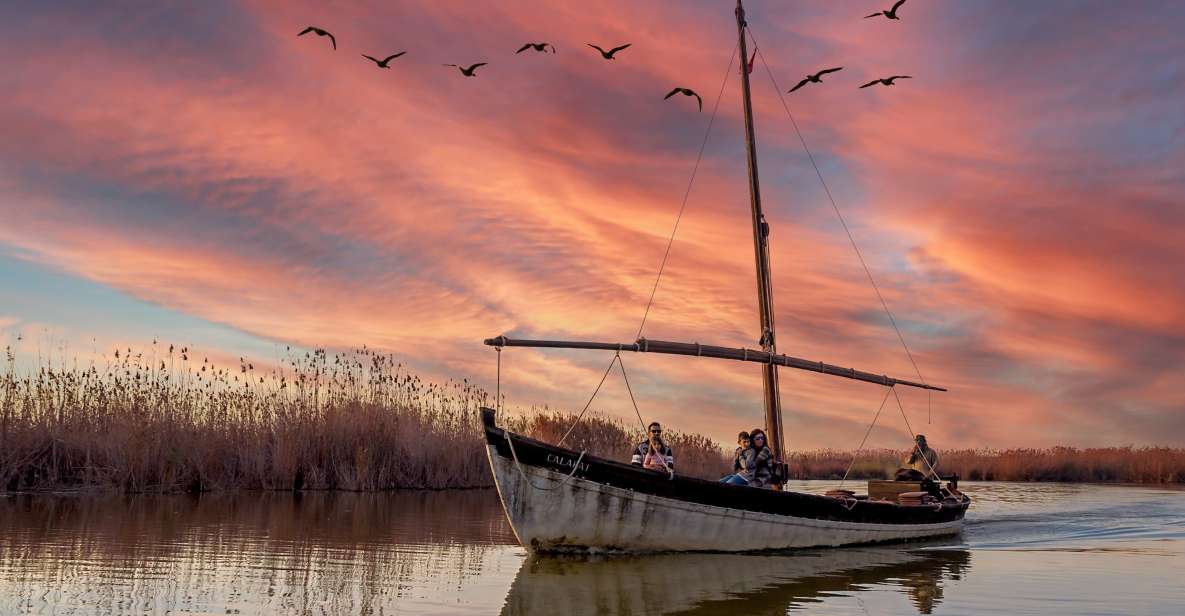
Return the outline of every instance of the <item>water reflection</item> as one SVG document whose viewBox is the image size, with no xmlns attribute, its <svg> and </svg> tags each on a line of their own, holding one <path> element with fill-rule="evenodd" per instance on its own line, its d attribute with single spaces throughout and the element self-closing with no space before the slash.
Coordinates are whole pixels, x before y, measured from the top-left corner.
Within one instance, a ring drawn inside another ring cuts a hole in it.
<svg viewBox="0 0 1185 616">
<path fill-rule="evenodd" d="M 929 614 L 943 601 L 943 581 L 961 579 L 970 567 L 970 553 L 960 549 L 923 550 L 893 547 L 799 552 L 791 555 L 672 554 L 642 556 L 582 557 L 530 556 L 523 564 L 512 586 L 502 613 L 507 616 L 553 613 L 574 614 L 784 614 L 789 611 L 803 610 L 829 596 L 866 590 L 879 584 L 894 587 L 907 595 L 919 614 Z"/>
<path fill-rule="evenodd" d="M 409 492 L 393 494 L 316 493 L 312 494 L 257 493 L 232 495 L 91 497 L 20 496 L 0 499 L 0 613 L 76 610 L 101 613 L 141 613 L 146 611 L 352 613 L 372 613 L 394 605 L 417 613 L 456 611 L 467 603 L 483 613 L 499 603 L 507 586 L 483 584 L 482 575 L 503 570 L 508 577 L 521 559 L 521 551 L 505 545 L 512 541 L 496 499 L 486 492 L 458 493 Z M 440 610 L 441 599 L 456 599 L 451 610 Z"/>
<path fill-rule="evenodd" d="M 517 545 L 494 491 L 449 492 L 208 494 L 201 496 L 0 496 L 0 613 L 123 614 L 163 613 L 248 614 L 595 614 L 599 613 L 774 614 L 808 612 L 812 614 L 983 614 L 1180 613 L 1185 596 L 1180 563 L 1185 562 L 1185 491 L 1127 487 L 967 483 L 977 502 L 964 533 L 948 542 L 763 555 L 664 555 L 615 558 L 537 558 Z M 821 482 L 806 486 L 821 491 L 835 486 Z"/>
</svg>

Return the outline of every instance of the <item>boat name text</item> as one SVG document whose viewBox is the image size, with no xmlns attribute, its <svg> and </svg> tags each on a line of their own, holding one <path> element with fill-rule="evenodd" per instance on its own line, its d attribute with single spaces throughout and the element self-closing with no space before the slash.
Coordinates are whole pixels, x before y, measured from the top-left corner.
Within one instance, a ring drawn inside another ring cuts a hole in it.
<svg viewBox="0 0 1185 616">
<path fill-rule="evenodd" d="M 562 466 L 575 467 L 577 463 L 573 459 L 554 454 L 549 454 L 545 457 L 548 462 Z M 580 463 L 578 470 L 587 472 L 590 467 L 588 463 Z"/>
</svg>

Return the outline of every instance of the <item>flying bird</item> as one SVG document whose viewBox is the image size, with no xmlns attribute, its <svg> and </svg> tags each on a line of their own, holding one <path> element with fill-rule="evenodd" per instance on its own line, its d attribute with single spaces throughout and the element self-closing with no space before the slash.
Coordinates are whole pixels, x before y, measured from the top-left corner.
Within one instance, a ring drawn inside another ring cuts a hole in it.
<svg viewBox="0 0 1185 616">
<path fill-rule="evenodd" d="M 894 80 L 902 78 L 912 78 L 911 76 L 899 75 L 895 75 L 886 78 L 876 79 L 861 86 L 858 88 L 866 88 L 878 84 L 878 83 L 885 86 L 894 86 Z"/>
<path fill-rule="evenodd" d="M 668 99 L 675 94 L 682 94 L 686 96 L 692 96 L 696 98 L 699 110 L 702 112 L 702 98 L 694 91 L 688 88 L 676 87 L 665 96 L 664 100 Z"/>
<path fill-rule="evenodd" d="M 615 59 L 614 54 L 631 46 L 632 44 L 629 43 L 613 48 L 607 51 L 596 45 L 588 44 L 587 45 L 599 51 L 604 59 L 609 60 Z"/>
<path fill-rule="evenodd" d="M 531 48 L 538 52 L 546 52 L 549 48 L 552 53 L 556 53 L 556 49 L 554 45 L 545 42 L 543 43 L 527 43 L 517 50 L 515 54 L 521 53 Z"/>
<path fill-rule="evenodd" d="M 479 67 L 487 65 L 487 63 L 483 62 L 474 64 L 468 67 L 463 67 L 459 65 L 453 64 L 444 64 L 443 66 L 455 67 L 459 69 L 462 74 L 467 77 L 475 77 L 475 70 Z"/>
<path fill-rule="evenodd" d="M 392 60 L 404 55 L 407 51 L 403 51 L 389 56 L 382 60 L 373 57 L 365 54 L 360 54 L 365 58 L 375 63 L 379 68 L 383 68 L 385 69 L 390 68 L 389 63 Z"/>
<path fill-rule="evenodd" d="M 835 67 L 837 68 L 832 68 L 821 70 L 812 75 L 808 75 L 787 93 L 792 93 L 806 85 L 808 83 L 821 83 L 821 77 L 822 75 L 842 70 L 843 67 Z"/>
<path fill-rule="evenodd" d="M 880 16 L 884 16 L 889 19 L 897 20 L 901 19 L 896 14 L 896 12 L 900 6 L 904 4 L 906 0 L 898 0 L 891 8 L 891 9 L 874 13 L 865 17 L 866 18 L 870 18 Z"/>
<path fill-rule="evenodd" d="M 336 40 L 333 34 L 323 29 L 313 26 L 309 26 L 299 33 L 298 37 L 306 34 L 312 32 L 320 36 L 328 36 L 330 39 L 334 50 L 336 50 Z"/>
</svg>

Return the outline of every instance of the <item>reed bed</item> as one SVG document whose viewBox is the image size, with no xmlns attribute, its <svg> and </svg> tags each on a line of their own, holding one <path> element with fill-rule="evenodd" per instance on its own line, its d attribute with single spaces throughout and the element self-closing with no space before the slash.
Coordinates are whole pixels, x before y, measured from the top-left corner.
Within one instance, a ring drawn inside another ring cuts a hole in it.
<svg viewBox="0 0 1185 616">
<path fill-rule="evenodd" d="M 242 359 L 237 366 L 218 366 L 184 347 L 155 345 L 146 351 L 116 350 L 98 366 L 56 365 L 47 362 L 21 374 L 12 351 L 6 348 L 6 365 L 0 377 L 0 490 L 50 490 L 97 486 L 132 492 L 240 489 L 332 489 L 364 491 L 401 488 L 464 488 L 492 486 L 477 409 L 492 398 L 467 380 L 430 383 L 411 373 L 395 357 L 364 349 L 331 355 L 324 350 L 289 355 L 276 369 L 262 370 Z M 630 431 L 621 423 L 595 415 L 586 418 L 570 442 L 572 447 L 619 459 L 632 449 Z M 724 464 L 723 451 L 706 437 L 671 435 L 688 463 L 679 470 L 715 475 Z M 557 427 L 571 425 L 572 415 L 545 409 L 510 418 L 518 431 L 541 438 L 558 440 Z"/>
<path fill-rule="evenodd" d="M 124 348 L 106 357 L 100 366 L 56 365 L 47 362 L 21 373 L 9 348 L 0 375 L 0 491 L 101 487 L 131 492 L 243 489 L 331 489 L 365 491 L 404 488 L 470 488 L 491 486 L 477 408 L 491 403 L 491 395 L 466 380 L 430 383 L 409 372 L 395 357 L 366 349 L 334 354 L 322 350 L 288 355 L 278 368 L 263 370 L 242 359 L 237 366 L 219 366 L 185 348 L 154 346 L 143 353 Z M 973 480 L 1185 483 L 1185 449 L 1116 447 L 1081 449 L 1058 447 L 1049 449 L 941 450 L 940 470 Z M 790 455 L 792 479 L 839 479 L 852 462 L 851 479 L 889 477 L 902 458 L 902 451 L 878 450 L 852 453 L 824 450 Z M 641 436 L 641 427 L 593 413 L 578 423 L 563 445 L 608 459 L 626 459 Z M 731 452 L 703 435 L 668 430 L 665 439 L 675 450 L 678 473 L 714 480 L 731 469 Z M 504 417 L 511 429 L 548 442 L 559 442 L 576 417 L 569 412 L 544 408 Z"/>
</svg>

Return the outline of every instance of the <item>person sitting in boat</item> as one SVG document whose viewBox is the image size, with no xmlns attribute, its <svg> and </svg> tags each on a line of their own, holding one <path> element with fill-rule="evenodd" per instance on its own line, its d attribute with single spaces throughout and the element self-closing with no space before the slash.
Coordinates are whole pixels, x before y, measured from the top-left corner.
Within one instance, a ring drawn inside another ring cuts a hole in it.
<svg viewBox="0 0 1185 616">
<path fill-rule="evenodd" d="M 768 447 L 766 435 L 762 429 L 756 428 L 750 431 L 751 445 L 753 456 L 751 469 L 753 476 L 749 483 L 751 487 L 767 488 L 771 486 L 773 457 L 772 450 Z"/>
<path fill-rule="evenodd" d="M 720 482 L 735 485 L 748 485 L 753 475 L 751 466 L 756 454 L 751 446 L 750 433 L 743 431 L 738 434 L 738 446 L 735 451 L 732 473 L 720 479 Z"/>
<path fill-rule="evenodd" d="M 664 444 L 661 438 L 662 428 L 658 422 L 652 422 L 648 427 L 649 436 L 647 440 L 638 444 L 632 457 L 631 463 L 648 469 L 673 472 L 674 463 L 673 450 Z"/>
<path fill-rule="evenodd" d="M 910 454 L 902 461 L 902 467 L 896 472 L 896 479 L 900 481 L 918 481 L 926 479 L 938 479 L 936 468 L 938 463 L 938 455 L 935 450 L 929 447 L 924 435 L 920 434 L 915 437 L 915 445 Z"/>
</svg>

